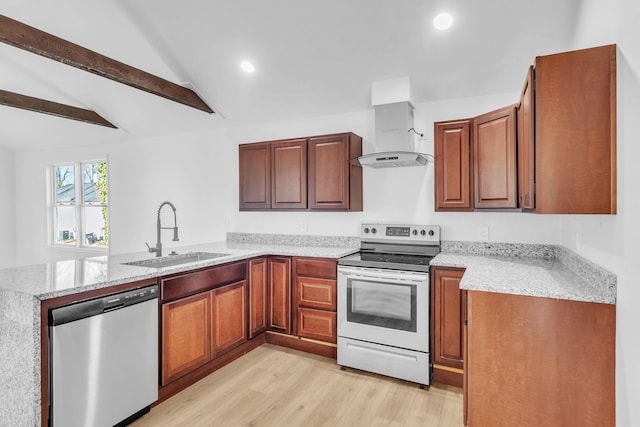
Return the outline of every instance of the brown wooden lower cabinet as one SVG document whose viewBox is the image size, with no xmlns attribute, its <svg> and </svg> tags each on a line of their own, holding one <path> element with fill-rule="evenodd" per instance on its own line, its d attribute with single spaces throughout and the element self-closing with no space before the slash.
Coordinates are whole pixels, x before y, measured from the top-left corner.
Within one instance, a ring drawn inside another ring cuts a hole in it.
<svg viewBox="0 0 640 427">
<path fill-rule="evenodd" d="M 268 257 L 268 264 L 269 286 L 269 314 L 268 318 L 269 324 L 269 329 L 288 334 L 291 333 L 291 258 L 287 257 Z"/>
<path fill-rule="evenodd" d="M 324 341 L 333 342 L 337 342 L 336 316 L 336 312 L 298 307 L 298 335 L 302 337 Z"/>
<path fill-rule="evenodd" d="M 267 329 L 267 305 L 269 288 L 268 285 L 268 265 L 266 256 L 260 258 L 254 259 L 249 262 L 249 338 L 253 338 Z"/>
<path fill-rule="evenodd" d="M 162 386 L 208 362 L 211 357 L 210 335 L 211 331 L 211 297 L 210 292 L 204 292 L 162 305 Z"/>
<path fill-rule="evenodd" d="M 467 304 L 467 357 L 465 361 L 466 378 L 465 395 L 467 406 L 467 425 L 471 427 L 530 426 L 563 426 L 598 427 L 615 425 L 615 305 L 593 303 L 475 291 L 468 291 Z"/>
<path fill-rule="evenodd" d="M 464 318 L 464 291 L 461 291 L 459 285 L 465 270 L 452 268 L 434 267 L 431 271 L 431 284 L 433 325 L 432 334 L 432 349 L 434 381 L 459 387 L 463 387 L 463 340 Z"/>
<path fill-rule="evenodd" d="M 211 351 L 212 359 L 243 343 L 247 340 L 247 324 L 246 320 L 247 309 L 246 296 L 247 290 L 246 281 L 242 281 L 236 283 L 220 287 L 211 291 L 211 310 L 212 328 L 211 341 L 212 349 Z"/>
<path fill-rule="evenodd" d="M 161 379 L 162 385 L 166 385 L 247 341 L 247 326 L 246 281 L 242 280 L 211 290 L 163 304 L 162 309 L 162 372 Z"/>
</svg>

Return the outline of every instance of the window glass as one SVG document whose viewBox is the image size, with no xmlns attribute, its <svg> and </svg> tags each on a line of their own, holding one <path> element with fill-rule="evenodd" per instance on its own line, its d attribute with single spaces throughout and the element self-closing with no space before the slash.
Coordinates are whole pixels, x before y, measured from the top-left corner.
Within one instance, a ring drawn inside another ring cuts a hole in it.
<svg viewBox="0 0 640 427">
<path fill-rule="evenodd" d="M 108 203 L 107 164 L 106 160 L 56 165 L 52 167 L 53 180 L 53 200 L 51 213 L 53 229 L 53 243 L 57 245 L 71 246 L 79 248 L 85 247 L 108 248 Z"/>
<path fill-rule="evenodd" d="M 106 216 L 103 211 L 106 211 L 106 207 L 88 206 L 84 208 L 84 240 L 83 244 L 86 246 L 107 246 L 108 243 L 106 231 L 107 228 L 106 223 Z"/>
<path fill-rule="evenodd" d="M 55 203 L 75 203 L 75 185 L 74 165 L 62 165 L 54 167 L 55 193 Z"/>
<path fill-rule="evenodd" d="M 76 242 L 75 231 L 76 233 L 75 208 L 73 205 L 58 205 L 55 210 L 56 218 L 56 235 L 54 236 L 57 244 L 76 246 Z"/>
</svg>

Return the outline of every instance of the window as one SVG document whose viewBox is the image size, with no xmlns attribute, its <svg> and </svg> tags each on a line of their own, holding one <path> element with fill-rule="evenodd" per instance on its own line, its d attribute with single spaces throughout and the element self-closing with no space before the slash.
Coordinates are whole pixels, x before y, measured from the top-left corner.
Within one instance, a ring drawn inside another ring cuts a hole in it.
<svg viewBox="0 0 640 427">
<path fill-rule="evenodd" d="M 52 211 L 52 241 L 54 245 L 79 248 L 108 248 L 108 204 L 107 163 L 105 159 L 96 161 L 78 162 L 54 165 L 51 169 Z"/>
</svg>

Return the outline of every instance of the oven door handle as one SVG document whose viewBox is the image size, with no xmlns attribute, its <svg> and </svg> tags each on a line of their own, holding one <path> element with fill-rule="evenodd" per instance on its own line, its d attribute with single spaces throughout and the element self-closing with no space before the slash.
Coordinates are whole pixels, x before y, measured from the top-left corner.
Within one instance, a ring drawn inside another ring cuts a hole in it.
<svg viewBox="0 0 640 427">
<path fill-rule="evenodd" d="M 428 273 L 390 273 L 377 270 L 359 269 L 354 269 L 343 267 L 339 267 L 338 272 L 350 277 L 358 277 L 372 279 L 385 279 L 397 281 L 423 281 L 428 279 Z"/>
</svg>

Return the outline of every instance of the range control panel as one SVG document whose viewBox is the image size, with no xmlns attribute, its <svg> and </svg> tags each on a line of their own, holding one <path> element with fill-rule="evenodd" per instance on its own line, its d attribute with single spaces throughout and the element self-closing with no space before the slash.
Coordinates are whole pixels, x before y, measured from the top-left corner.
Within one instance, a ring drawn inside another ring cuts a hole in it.
<svg viewBox="0 0 640 427">
<path fill-rule="evenodd" d="M 439 244 L 440 240 L 440 227 L 433 225 L 390 224 L 379 224 L 370 223 L 366 224 L 361 224 L 360 233 L 361 239 L 371 241 L 375 240 L 380 241 L 401 241 L 405 243 L 415 242 L 425 244 L 435 243 Z"/>
</svg>

